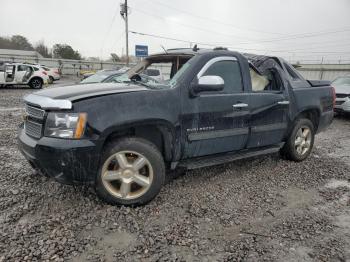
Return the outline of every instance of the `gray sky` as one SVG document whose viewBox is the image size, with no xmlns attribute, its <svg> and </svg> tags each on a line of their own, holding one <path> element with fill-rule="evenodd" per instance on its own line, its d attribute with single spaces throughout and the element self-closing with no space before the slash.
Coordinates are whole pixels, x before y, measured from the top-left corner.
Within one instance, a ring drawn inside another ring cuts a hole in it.
<svg viewBox="0 0 350 262">
<path fill-rule="evenodd" d="M 129 0 L 130 13 L 129 30 L 200 43 L 198 47 L 221 46 L 227 46 L 234 50 L 256 53 L 281 55 L 287 59 L 314 60 L 322 57 L 326 60 L 350 60 L 350 0 L 214 0 Z M 43 39 L 47 45 L 51 46 L 56 43 L 66 43 L 78 50 L 86 57 L 90 56 L 107 58 L 113 52 L 120 55 L 125 45 L 124 22 L 119 14 L 119 0 L 1 0 L 0 7 L 0 35 L 9 36 L 16 34 L 24 35 L 33 43 Z M 162 51 L 161 44 L 166 48 L 189 47 L 189 43 L 130 34 L 130 53 L 134 54 L 134 44 L 144 44 L 149 46 L 150 53 Z"/>
</svg>

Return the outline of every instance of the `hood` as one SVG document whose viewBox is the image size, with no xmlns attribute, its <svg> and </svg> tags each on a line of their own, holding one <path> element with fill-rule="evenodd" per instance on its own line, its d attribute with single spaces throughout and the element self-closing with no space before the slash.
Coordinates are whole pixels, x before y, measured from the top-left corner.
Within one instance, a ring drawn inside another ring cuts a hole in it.
<svg viewBox="0 0 350 262">
<path fill-rule="evenodd" d="M 336 94 L 346 94 L 350 95 L 350 86 L 348 85 L 335 85 L 333 84 L 334 87 L 336 91 Z"/>
<path fill-rule="evenodd" d="M 38 96 L 42 96 L 47 97 L 53 99 L 66 99 L 72 101 L 86 98 L 95 96 L 99 96 L 109 94 L 124 93 L 129 92 L 144 91 L 149 90 L 142 86 L 130 84 L 120 83 L 99 83 L 95 84 L 84 84 L 58 87 L 50 88 L 33 93 Z"/>
</svg>

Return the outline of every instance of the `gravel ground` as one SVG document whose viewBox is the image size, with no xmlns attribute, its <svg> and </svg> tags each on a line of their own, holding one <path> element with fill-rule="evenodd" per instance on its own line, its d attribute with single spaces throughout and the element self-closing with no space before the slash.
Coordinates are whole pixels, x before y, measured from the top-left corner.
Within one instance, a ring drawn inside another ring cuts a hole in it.
<svg viewBox="0 0 350 262">
<path fill-rule="evenodd" d="M 269 156 L 192 171 L 166 185 L 156 199 L 144 207 L 130 208 L 109 206 L 98 200 L 92 189 L 61 185 L 48 178 L 36 175 L 19 152 L 16 141 L 16 129 L 21 120 L 22 110 L 21 97 L 32 91 L 28 89 L 0 89 L 0 261 L 88 261 L 258 261 L 350 261 L 350 119 L 338 117 L 327 131 L 318 135 L 313 153 L 306 161 L 299 163 L 282 160 L 275 156 Z"/>
</svg>

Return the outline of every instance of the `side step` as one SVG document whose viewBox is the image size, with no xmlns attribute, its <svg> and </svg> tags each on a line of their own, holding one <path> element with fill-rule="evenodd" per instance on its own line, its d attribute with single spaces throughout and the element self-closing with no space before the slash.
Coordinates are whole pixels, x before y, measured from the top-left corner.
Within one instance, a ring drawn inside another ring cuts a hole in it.
<svg viewBox="0 0 350 262">
<path fill-rule="evenodd" d="M 218 154 L 210 156 L 206 156 L 192 159 L 184 160 L 178 164 L 179 167 L 183 167 L 189 169 L 193 169 L 217 165 L 242 159 L 254 157 L 262 155 L 272 154 L 278 152 L 282 146 L 280 145 L 277 146 L 267 147 L 251 150 L 239 151 L 235 153 L 227 153 L 218 155 Z"/>
</svg>

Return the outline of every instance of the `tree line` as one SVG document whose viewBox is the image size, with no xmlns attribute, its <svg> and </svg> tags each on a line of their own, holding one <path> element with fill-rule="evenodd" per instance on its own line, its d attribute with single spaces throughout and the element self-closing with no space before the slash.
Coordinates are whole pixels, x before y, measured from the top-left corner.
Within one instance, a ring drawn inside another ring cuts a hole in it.
<svg viewBox="0 0 350 262">
<path fill-rule="evenodd" d="M 0 37 L 0 49 L 24 50 L 31 51 L 36 51 L 46 58 L 55 58 L 68 59 L 81 60 L 82 58 L 81 54 L 76 50 L 73 49 L 70 45 L 66 44 L 55 44 L 51 49 L 45 45 L 44 41 L 40 41 L 34 44 L 34 45 L 30 43 L 26 37 L 19 35 L 14 35 L 10 37 Z"/>
</svg>

